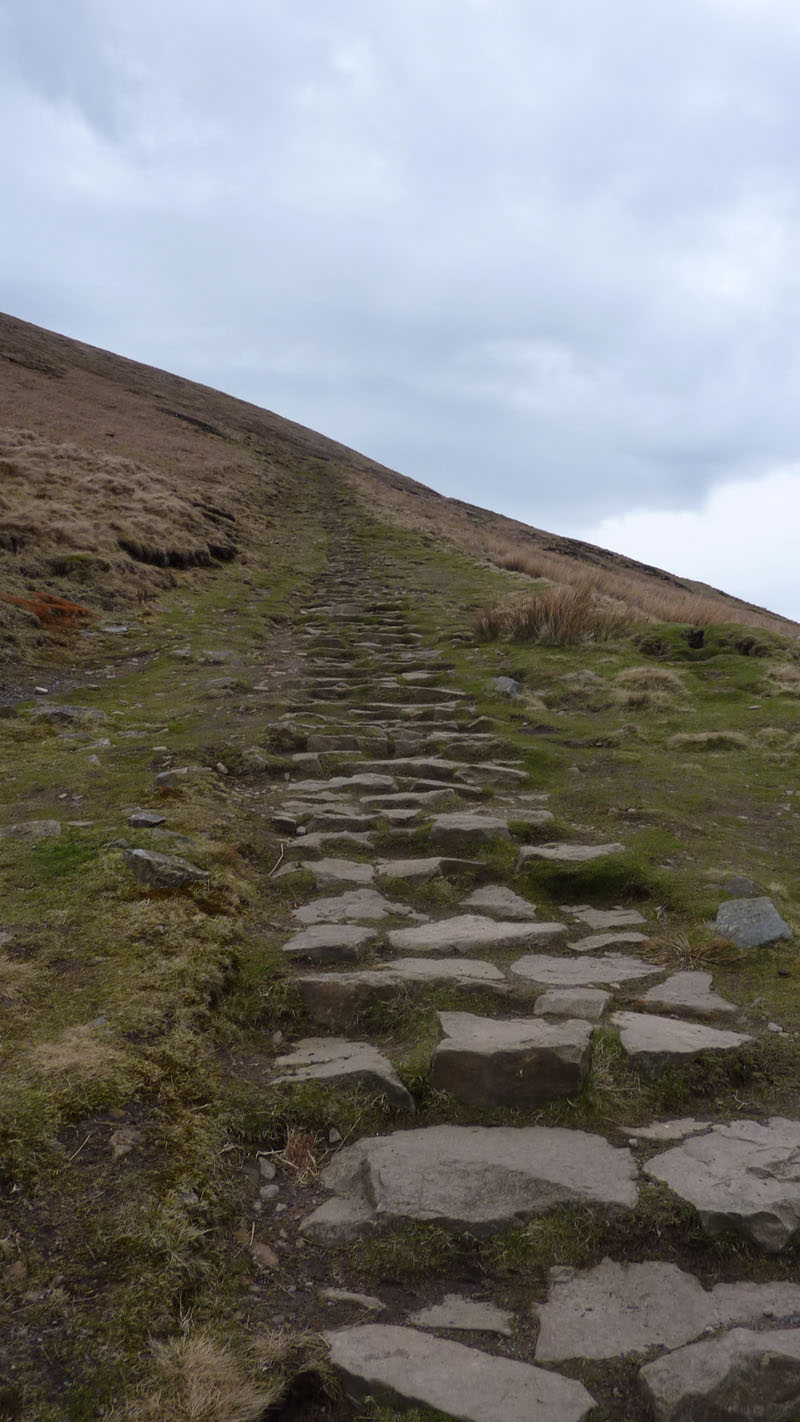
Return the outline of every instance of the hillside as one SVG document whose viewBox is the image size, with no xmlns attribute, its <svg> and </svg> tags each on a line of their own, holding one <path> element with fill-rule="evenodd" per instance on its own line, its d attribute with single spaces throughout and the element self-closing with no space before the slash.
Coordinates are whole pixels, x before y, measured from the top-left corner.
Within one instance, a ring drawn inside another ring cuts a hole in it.
<svg viewBox="0 0 800 1422">
<path fill-rule="evenodd" d="M 265 1419 L 649 1422 L 799 1416 L 800 980 L 797 955 L 798 626 L 681 578 L 453 501 L 277 416 L 177 378 L 3 317 L 0 323 L 0 632 L 0 993 L 4 1084 L 0 1112 L 0 1417 L 62 1422 L 261 1422 Z"/>
</svg>

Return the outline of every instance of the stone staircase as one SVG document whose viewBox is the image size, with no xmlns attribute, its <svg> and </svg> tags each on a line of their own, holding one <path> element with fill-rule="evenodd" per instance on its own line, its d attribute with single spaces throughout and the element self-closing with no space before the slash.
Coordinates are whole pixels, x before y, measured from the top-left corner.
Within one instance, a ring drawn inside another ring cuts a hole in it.
<svg viewBox="0 0 800 1422">
<path fill-rule="evenodd" d="M 800 1221 L 800 1122 L 665 1120 L 601 1134 L 564 1125 L 524 1124 L 543 1107 L 578 1098 L 591 1071 L 594 1034 L 613 1027 L 631 1064 L 649 1081 L 678 1062 L 742 1052 L 751 1041 L 736 1006 L 714 991 L 709 972 L 670 972 L 648 955 L 653 913 L 576 902 L 544 922 L 526 892 L 526 865 L 548 859 L 569 871 L 625 852 L 599 825 L 586 843 L 555 838 L 548 798 L 454 678 L 447 657 L 425 644 L 394 570 L 363 566 L 344 529 L 300 628 L 305 674 L 275 725 L 293 739 L 289 775 L 269 812 L 286 845 L 275 879 L 301 885 L 284 949 L 306 1017 L 318 1035 L 280 1044 L 272 1083 L 357 1087 L 397 1113 L 395 1130 L 342 1142 L 322 1172 L 317 1203 L 297 1224 L 304 1247 L 332 1250 L 416 1223 L 469 1232 L 478 1238 L 581 1204 L 614 1218 L 633 1212 L 643 1187 L 655 1179 L 693 1210 L 709 1237 L 731 1228 L 770 1255 L 784 1248 Z M 666 1419 L 800 1418 L 800 1283 L 728 1281 L 710 1289 L 674 1263 L 648 1258 L 552 1272 L 548 1300 L 534 1308 L 515 1344 L 515 1317 L 494 1302 L 492 1278 L 388 1324 L 374 1321 L 382 1300 L 336 1289 L 338 1322 L 325 1336 L 347 1397 L 387 1399 L 398 1409 L 423 1406 L 469 1422 L 563 1422 L 601 1415 Z M 435 1002 L 444 990 L 457 1008 L 437 1012 L 442 1037 L 429 1056 L 430 1086 L 454 1103 L 455 1122 L 415 1126 L 415 1098 L 368 1025 L 381 1004 Z M 614 1411 L 574 1375 L 576 1364 L 600 1360 L 634 1368 L 638 1411 Z M 441 882 L 460 895 L 455 911 L 414 908 L 412 890 Z M 495 1112 L 516 1112 L 521 1124 L 485 1124 Z"/>
</svg>

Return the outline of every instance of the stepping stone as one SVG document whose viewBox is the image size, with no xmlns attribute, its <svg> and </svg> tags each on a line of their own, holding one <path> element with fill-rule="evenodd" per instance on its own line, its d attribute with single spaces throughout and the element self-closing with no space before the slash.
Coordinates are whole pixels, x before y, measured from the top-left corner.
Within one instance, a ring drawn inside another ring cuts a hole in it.
<svg viewBox="0 0 800 1422">
<path fill-rule="evenodd" d="M 463 1422 L 581 1422 L 596 1404 L 581 1383 L 515 1360 L 495 1356 L 450 1340 L 436 1338 L 407 1327 L 373 1324 L 326 1332 L 323 1336 L 330 1347 L 330 1363 L 342 1377 L 346 1396 L 358 1404 L 368 1398 L 404 1408 L 418 1406 L 436 1409 Z"/>
<path fill-rule="evenodd" d="M 618 908 L 609 910 L 599 910 L 588 906 L 563 906 L 563 912 L 568 913 L 596 931 L 601 931 L 644 924 L 646 919 L 638 910 Z"/>
<path fill-rule="evenodd" d="M 341 809 L 337 807 L 326 810 L 315 810 L 311 812 L 306 821 L 309 830 L 314 833 L 331 832 L 364 833 L 377 826 L 379 818 L 377 814 L 363 813 L 363 811 Z"/>
<path fill-rule="evenodd" d="M 635 1065 L 649 1073 L 658 1073 L 676 1062 L 690 1061 L 702 1054 L 714 1054 L 739 1049 L 753 1040 L 751 1036 L 647 1013 L 617 1012 L 611 1018 L 612 1024 L 619 1029 L 622 1047 Z"/>
<path fill-rule="evenodd" d="M 438 815 L 433 821 L 430 832 L 430 842 L 437 845 L 458 847 L 466 839 L 483 843 L 492 843 L 499 839 L 504 840 L 510 839 L 506 818 L 463 812 L 457 812 Z"/>
<path fill-rule="evenodd" d="M 381 812 L 399 808 L 422 810 L 440 809 L 442 805 L 454 803 L 457 797 L 454 787 L 448 787 L 446 791 L 422 792 L 399 791 L 392 794 L 364 797 L 362 802 L 365 807 Z"/>
<path fill-rule="evenodd" d="M 372 848 L 372 837 L 368 834 L 351 832 L 344 829 L 338 832 L 315 832 L 300 835 L 296 842 L 286 846 L 285 857 L 291 861 L 306 857 L 311 858 L 316 854 L 322 855 L 325 849 L 335 844 L 345 848 L 362 850 Z"/>
<path fill-rule="evenodd" d="M 303 861 L 287 866 L 287 872 L 292 873 L 299 869 L 308 871 L 314 878 L 317 888 L 335 888 L 344 884 L 369 885 L 373 883 L 375 875 L 373 865 L 335 858 L 324 858 L 317 861 Z M 284 873 L 282 869 L 276 877 L 282 877 Z"/>
<path fill-rule="evenodd" d="M 351 789 L 355 791 L 366 791 L 375 792 L 396 790 L 396 783 L 390 775 L 355 774 L 351 776 L 336 776 L 326 780 L 309 780 L 292 782 L 292 793 L 301 792 L 311 794 Z"/>
<path fill-rule="evenodd" d="M 706 1231 L 713 1236 L 728 1228 L 750 1239 L 769 1253 L 780 1251 L 800 1226 L 800 1122 L 775 1116 L 765 1124 L 745 1120 L 719 1124 L 646 1162 L 646 1174 L 667 1184 L 679 1197 L 694 1206 Z"/>
<path fill-rule="evenodd" d="M 385 737 L 315 732 L 309 735 L 307 743 L 309 752 L 348 752 L 385 754 L 388 748 L 388 741 Z"/>
<path fill-rule="evenodd" d="M 468 1105 L 485 1110 L 494 1107 L 537 1107 L 557 1098 L 575 1095 L 580 1089 L 589 1065 L 591 1028 L 587 1022 L 576 1020 L 552 1023 L 533 1018 L 509 1020 L 480 1017 L 469 1013 L 441 1012 L 438 1018 L 446 1039 L 435 1048 L 431 1063 L 431 1087 L 449 1092 Z"/>
<path fill-rule="evenodd" d="M 639 1001 L 648 1010 L 652 1008 L 680 1011 L 688 1015 L 705 1016 L 717 1013 L 736 1013 L 736 1007 L 711 989 L 712 977 L 710 973 L 698 972 L 679 972 L 669 977 L 662 983 L 648 990 Z"/>
<path fill-rule="evenodd" d="M 624 846 L 617 842 L 597 845 L 590 845 L 560 842 L 538 845 L 525 845 L 520 848 L 519 864 L 522 868 L 529 861 L 539 859 L 565 864 L 581 864 L 598 860 L 624 851 Z"/>
<path fill-rule="evenodd" d="M 307 928 L 296 934 L 283 946 L 282 951 L 288 958 L 310 961 L 345 962 L 358 961 L 363 955 L 368 945 L 376 939 L 377 935 L 373 929 L 349 925 L 319 924 Z"/>
<path fill-rule="evenodd" d="M 800 1416 L 800 1329 L 790 1328 L 757 1332 L 746 1329 L 735 1329 L 717 1339 L 696 1342 L 644 1366 L 639 1372 L 639 1381 L 643 1394 L 653 1408 L 657 1422 L 709 1422 L 713 1418 L 734 1422 L 791 1422 Z"/>
<path fill-rule="evenodd" d="M 777 911 L 771 899 L 767 897 L 734 899 L 724 902 L 719 907 L 712 927 L 718 933 L 741 949 L 747 949 L 774 944 L 780 941 L 792 941 L 792 931 Z"/>
<path fill-rule="evenodd" d="M 537 997 L 534 1006 L 534 1016 L 555 1016 L 584 1019 L 588 1021 L 599 1021 L 611 997 L 610 993 L 598 989 L 580 988 L 553 989 Z"/>
<path fill-rule="evenodd" d="M 369 1092 L 383 1095 L 394 1105 L 408 1111 L 414 1112 L 413 1099 L 397 1075 L 390 1061 L 371 1045 L 337 1038 L 310 1038 L 299 1041 L 293 1051 L 276 1059 L 274 1065 L 280 1074 L 272 1078 L 273 1084 L 292 1084 L 313 1080 L 324 1084 L 343 1083 L 364 1086 Z"/>
<path fill-rule="evenodd" d="M 488 1232 L 552 1211 L 565 1204 L 590 1203 L 611 1209 L 634 1208 L 638 1197 L 633 1159 L 627 1149 L 611 1147 L 602 1137 L 566 1128 L 441 1125 L 367 1138 L 341 1150 L 321 1174 L 322 1185 L 339 1197 L 321 1206 L 302 1223 L 301 1230 L 316 1240 L 352 1239 L 366 1230 L 418 1220 Z"/>
<path fill-rule="evenodd" d="M 486 994 L 493 998 L 508 995 L 509 989 L 503 973 L 493 965 L 480 960 L 460 959 L 421 959 L 407 958 L 370 970 L 341 973 L 323 973 L 299 977 L 296 981 L 305 1011 L 313 1021 L 338 1030 L 351 1025 L 368 1008 L 376 1004 L 445 987 L 466 992 Z"/>
<path fill-rule="evenodd" d="M 582 987 L 597 984 L 613 985 L 634 979 L 657 975 L 662 971 L 657 966 L 632 957 L 610 954 L 598 959 L 557 957 L 542 955 L 528 955 L 511 964 L 511 973 L 543 987 Z"/>
<path fill-rule="evenodd" d="M 394 950 L 440 954 L 459 953 L 478 948 L 496 948 L 523 943 L 552 942 L 565 936 L 567 930 L 564 925 L 552 923 L 533 923 L 503 922 L 476 915 L 463 915 L 426 924 L 419 927 L 391 931 L 388 936 L 390 945 Z"/>
<path fill-rule="evenodd" d="M 619 945 L 644 943 L 649 942 L 648 936 L 637 932 L 617 931 L 607 933 L 593 934 L 569 944 L 571 951 L 582 953 L 590 952 Z"/>
<path fill-rule="evenodd" d="M 449 1294 L 442 1299 L 440 1303 L 420 1310 L 409 1317 L 409 1323 L 418 1327 L 438 1328 L 459 1331 L 491 1332 L 506 1336 L 512 1336 L 513 1314 L 489 1302 L 474 1300 L 455 1294 Z"/>
<path fill-rule="evenodd" d="M 544 809 L 533 809 L 525 810 L 514 807 L 510 809 L 508 817 L 511 822 L 525 826 L 530 829 L 543 828 L 554 822 L 554 816 L 551 811 Z"/>
<path fill-rule="evenodd" d="M 534 1356 L 538 1362 L 562 1362 L 568 1359 L 602 1360 L 645 1352 L 654 1347 L 674 1349 L 701 1337 L 704 1332 L 739 1325 L 751 1327 L 777 1326 L 800 1315 L 800 1286 L 792 1283 L 721 1283 L 707 1291 L 697 1278 L 670 1263 L 651 1261 L 640 1263 L 617 1263 L 606 1257 L 596 1268 L 581 1272 L 558 1268 L 551 1270 L 551 1286 L 547 1304 L 533 1306 L 541 1325 Z"/>
<path fill-rule="evenodd" d="M 530 922 L 536 918 L 536 907 L 509 888 L 493 885 L 479 888 L 462 901 L 465 908 L 476 909 L 489 916 L 501 918 L 510 921 Z"/>
<path fill-rule="evenodd" d="M 403 860 L 381 860 L 376 866 L 376 874 L 381 878 L 405 880 L 412 884 L 426 882 L 436 877 L 452 878 L 467 877 L 474 880 L 484 878 L 491 874 L 491 868 L 480 861 L 438 856 L 426 858 L 418 858 Z"/>
<path fill-rule="evenodd" d="M 518 769 L 513 766 L 484 761 L 471 763 L 465 770 L 464 774 L 486 786 L 504 789 L 512 789 L 527 784 L 530 778 L 529 774 L 526 770 Z"/>
<path fill-rule="evenodd" d="M 448 781 L 453 779 L 456 773 L 466 768 L 461 762 L 456 762 L 437 757 L 397 757 L 392 759 L 366 762 L 358 767 L 360 772 L 387 773 L 400 778 L 425 778 L 440 781 Z"/>
<path fill-rule="evenodd" d="M 176 888 L 188 886 L 194 883 L 209 883 L 209 873 L 182 859 L 140 849 L 125 850 L 124 861 L 138 882 L 147 887 L 165 887 Z"/>
<path fill-rule="evenodd" d="M 293 910 L 293 915 L 299 922 L 307 924 L 324 923 L 368 922 L 379 921 L 391 916 L 404 916 L 420 922 L 425 916 L 413 912 L 407 905 L 390 901 L 374 889 L 359 889 L 338 895 L 316 900 Z"/>
</svg>

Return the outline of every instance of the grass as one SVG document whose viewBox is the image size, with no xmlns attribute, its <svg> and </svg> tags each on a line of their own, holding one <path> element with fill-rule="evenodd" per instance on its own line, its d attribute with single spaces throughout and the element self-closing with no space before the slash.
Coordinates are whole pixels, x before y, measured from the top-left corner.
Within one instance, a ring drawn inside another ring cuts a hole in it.
<svg viewBox="0 0 800 1422">
<path fill-rule="evenodd" d="M 505 603 L 495 601 L 479 612 L 475 619 L 475 633 L 478 640 L 490 640 L 505 636 L 512 640 L 558 646 L 572 645 L 586 641 L 603 642 L 618 638 L 628 627 L 632 617 L 626 610 L 598 597 L 591 582 L 587 580 L 571 585 L 552 585 Z"/>
</svg>

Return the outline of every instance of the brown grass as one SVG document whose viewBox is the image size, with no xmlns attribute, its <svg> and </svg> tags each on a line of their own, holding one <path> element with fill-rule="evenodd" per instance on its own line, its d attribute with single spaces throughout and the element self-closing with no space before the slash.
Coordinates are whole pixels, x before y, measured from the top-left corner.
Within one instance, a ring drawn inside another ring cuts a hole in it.
<svg viewBox="0 0 800 1422">
<path fill-rule="evenodd" d="M 153 1345 L 154 1379 L 127 1408 L 106 1413 L 107 1422 L 258 1422 L 267 1408 L 279 1400 L 284 1388 L 284 1378 L 279 1369 L 285 1352 L 270 1335 L 252 1342 L 248 1358 L 238 1358 L 228 1345 L 213 1337 L 210 1332 L 201 1331 L 192 1335 Z"/>
<path fill-rule="evenodd" d="M 694 733 L 681 733 L 673 736 L 666 742 L 669 749 L 721 750 L 730 749 L 748 749 L 750 744 L 747 737 L 743 733 L 726 730 L 717 730 Z"/>
<path fill-rule="evenodd" d="M 587 579 L 573 585 L 552 585 L 505 603 L 494 602 L 477 614 L 475 632 L 479 640 L 487 640 L 502 636 L 518 641 L 557 645 L 566 645 L 589 641 L 598 642 L 611 640 L 623 634 L 630 626 L 630 615 L 626 610 L 599 597 L 592 583 Z"/>
<path fill-rule="evenodd" d="M 46 1074 L 56 1074 L 88 1080 L 102 1080 L 110 1070 L 122 1060 L 120 1052 L 110 1043 L 97 1034 L 102 1030 L 87 1024 L 67 1029 L 51 1042 L 44 1042 L 31 1049 L 30 1059 L 38 1069 Z"/>
<path fill-rule="evenodd" d="M 33 984 L 37 975 L 35 967 L 31 964 L 10 958 L 0 950 L 0 1001 L 8 1003 L 18 999 Z"/>
</svg>

